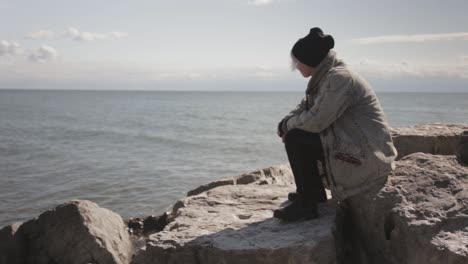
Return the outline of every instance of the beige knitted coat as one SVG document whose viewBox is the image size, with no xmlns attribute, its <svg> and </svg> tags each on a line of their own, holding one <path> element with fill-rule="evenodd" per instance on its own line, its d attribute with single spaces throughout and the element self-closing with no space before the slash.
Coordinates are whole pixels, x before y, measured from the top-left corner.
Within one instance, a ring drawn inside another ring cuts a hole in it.
<svg viewBox="0 0 468 264">
<path fill-rule="evenodd" d="M 376 95 L 368 83 L 357 74 L 349 70 L 343 62 L 336 58 L 336 52 L 330 51 L 327 56 L 316 68 L 315 74 L 309 81 L 305 97 L 299 105 L 286 116 L 286 125 L 288 130 L 296 128 L 320 134 L 324 153 L 325 169 L 330 187 L 335 198 L 341 200 L 364 191 L 373 187 L 383 186 L 389 173 L 394 169 L 394 160 L 397 155 L 385 117 Z"/>
</svg>

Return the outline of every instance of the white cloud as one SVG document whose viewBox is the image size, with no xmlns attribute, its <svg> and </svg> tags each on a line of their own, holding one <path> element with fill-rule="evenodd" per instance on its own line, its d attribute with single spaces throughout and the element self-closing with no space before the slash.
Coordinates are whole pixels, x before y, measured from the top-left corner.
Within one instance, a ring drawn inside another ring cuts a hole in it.
<svg viewBox="0 0 468 264">
<path fill-rule="evenodd" d="M 20 45 L 18 43 L 14 42 L 9 42 L 5 40 L 1 40 L 3 41 L 0 41 L 0 56 L 5 56 L 9 55 L 11 56 L 18 55 L 22 53 L 22 49 Z"/>
<path fill-rule="evenodd" d="M 452 77 L 468 79 L 468 59 L 459 63 L 443 64 L 424 64 L 412 63 L 408 61 L 386 61 L 386 62 L 367 59 L 363 59 L 359 61 L 351 61 L 350 66 L 360 72 L 370 76 L 388 79 L 407 76 L 424 77 Z"/>
<path fill-rule="evenodd" d="M 259 66 L 254 66 L 250 67 L 239 67 L 227 68 L 205 69 L 192 69 L 188 68 L 181 71 L 180 69 L 157 69 L 147 72 L 143 79 L 147 78 L 154 81 L 167 81 L 184 80 L 203 81 L 226 80 L 234 81 L 243 80 L 281 80 L 298 78 L 295 74 L 290 72 L 287 68 L 275 68 Z"/>
<path fill-rule="evenodd" d="M 67 31 L 62 35 L 68 38 L 70 38 L 77 41 L 95 41 L 100 40 L 115 39 L 119 39 L 128 37 L 128 33 L 123 32 L 115 31 L 108 33 L 98 33 L 85 31 L 81 31 L 73 27 L 71 27 L 67 29 Z"/>
<path fill-rule="evenodd" d="M 293 2 L 296 0 L 251 0 L 249 3 L 249 4 L 257 6 L 264 6 L 279 2 Z"/>
<path fill-rule="evenodd" d="M 124 32 L 114 31 L 115 32 L 110 32 L 109 35 L 113 38 L 119 39 L 120 38 L 124 38 L 128 37 L 128 33 Z"/>
<path fill-rule="evenodd" d="M 54 32 L 50 30 L 37 30 L 39 31 L 32 32 L 27 34 L 25 37 L 29 39 L 49 39 L 54 37 Z"/>
<path fill-rule="evenodd" d="M 113 82 L 135 84 L 158 82 L 166 82 L 170 83 L 185 82 L 201 83 L 205 82 L 214 83 L 221 81 L 239 82 L 240 81 L 275 81 L 296 80 L 302 78 L 296 73 L 291 73 L 287 67 L 281 68 L 263 67 L 259 66 L 237 67 L 199 68 L 185 67 L 169 67 L 166 65 L 151 65 L 93 62 L 78 62 L 66 61 L 62 59 L 51 60 L 46 63 L 31 63 L 27 61 L 18 61 L 14 64 L 4 65 L 0 64 L 0 81 L 16 81 L 27 80 L 31 82 L 52 81 L 60 81 L 72 83 L 77 82 L 87 82 L 91 83 L 106 82 Z"/>
<path fill-rule="evenodd" d="M 468 32 L 458 32 L 454 33 L 430 34 L 399 35 L 388 35 L 372 37 L 351 39 L 351 42 L 357 44 L 372 44 L 393 43 L 408 43 L 413 42 L 413 43 L 433 41 L 441 41 L 464 40 L 468 40 Z"/>
<path fill-rule="evenodd" d="M 30 61 L 37 62 L 43 62 L 55 60 L 58 55 L 58 53 L 53 47 L 47 46 L 41 46 L 41 47 L 31 53 L 28 58 L 29 58 Z"/>
<path fill-rule="evenodd" d="M 274 1 L 272 0 L 253 0 L 251 3 L 251 4 L 256 5 L 258 6 L 271 4 Z"/>
<path fill-rule="evenodd" d="M 269 80 L 273 80 L 275 76 L 275 73 L 270 71 L 259 71 L 254 73 L 254 76 L 260 78 L 258 79 Z"/>
<path fill-rule="evenodd" d="M 359 61 L 359 65 L 364 66 L 366 66 L 372 63 L 371 62 L 369 59 L 361 59 L 363 60 Z"/>
<path fill-rule="evenodd" d="M 14 64 L 0 64 L 0 82 L 20 82 L 27 81 L 33 83 L 52 82 L 81 83 L 89 83 L 114 82 L 123 85 L 152 85 L 159 82 L 168 83 L 189 83 L 194 85 L 206 82 L 214 84 L 218 82 L 242 82 L 251 83 L 257 81 L 263 81 L 271 83 L 294 82 L 303 80 L 298 72 L 290 72 L 287 67 L 282 68 L 258 66 L 215 68 L 183 68 L 177 67 L 171 68 L 166 65 L 150 65 L 92 62 L 73 62 L 57 59 L 42 63 L 29 63 L 25 61 L 19 61 Z M 449 65 L 437 65 L 417 64 L 411 61 L 407 62 L 401 61 L 397 62 L 379 61 L 368 59 L 364 60 L 347 60 L 351 68 L 369 78 L 384 79 L 396 79 L 410 77 L 417 77 L 425 79 L 429 77 L 448 77 L 452 79 L 463 79 L 468 81 L 468 63 Z"/>
<path fill-rule="evenodd" d="M 100 33 L 84 31 L 81 31 L 73 27 L 69 27 L 66 31 L 60 34 L 56 34 L 53 30 L 40 30 L 29 33 L 25 35 L 25 38 L 30 39 L 50 39 L 61 36 L 67 38 L 69 38 L 73 40 L 86 42 L 87 41 L 92 41 L 114 39 L 120 39 L 128 37 L 128 33 L 119 31 L 114 31 L 106 33 Z"/>
</svg>

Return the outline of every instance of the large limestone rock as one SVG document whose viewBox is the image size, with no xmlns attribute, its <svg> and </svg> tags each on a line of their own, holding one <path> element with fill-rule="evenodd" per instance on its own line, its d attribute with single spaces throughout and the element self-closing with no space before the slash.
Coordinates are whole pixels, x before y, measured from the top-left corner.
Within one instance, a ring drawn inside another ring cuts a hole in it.
<svg viewBox="0 0 468 264">
<path fill-rule="evenodd" d="M 129 263 L 132 255 L 132 247 L 126 227 L 121 217 L 109 210 L 98 207 L 95 203 L 88 201 L 74 200 L 47 211 L 36 218 L 23 223 L 19 228 L 9 227 L 2 229 L 2 236 L 8 241 L 8 247 L 21 254 L 6 254 L 0 257 L 1 263 L 24 263 L 45 264 L 54 263 L 81 264 L 85 263 L 102 264 L 114 263 L 119 264 Z M 1 250 L 0 254 L 5 254 Z"/>
<path fill-rule="evenodd" d="M 459 264 L 468 263 L 468 168 L 460 165 L 454 156 L 445 156 L 415 153 L 398 160 L 396 170 L 392 173 L 385 187 L 374 197 L 365 196 L 352 200 L 351 205 L 357 230 L 361 237 L 368 258 L 366 263 L 409 263 L 439 264 L 444 263 Z"/>
<path fill-rule="evenodd" d="M 439 155 L 455 155 L 460 141 L 462 132 L 464 131 L 468 131 L 468 125 L 462 124 L 445 124 L 435 123 L 433 124 L 423 124 L 405 128 L 395 128 L 391 129 L 394 144 L 398 151 L 398 159 L 415 152 L 421 152 Z"/>
<path fill-rule="evenodd" d="M 331 231 L 334 220 L 335 209 L 332 204 L 321 205 L 320 209 L 321 217 L 313 220 L 291 223 L 285 223 L 272 217 L 275 209 L 285 202 L 288 192 L 293 191 L 295 186 L 291 184 L 292 175 L 288 166 L 280 166 L 245 174 L 235 178 L 236 185 L 225 185 L 209 189 L 197 195 L 190 196 L 180 201 L 174 206 L 173 219 L 163 230 L 150 236 L 144 248 L 140 250 L 132 263 L 182 263 L 187 264 L 196 263 L 213 264 L 222 263 L 226 264 L 245 263 L 335 263 L 334 241 Z M 283 172 L 277 178 L 266 172 Z M 239 178 L 241 182 L 250 182 L 250 184 L 239 184 Z M 256 178 L 252 182 L 249 178 Z"/>
</svg>

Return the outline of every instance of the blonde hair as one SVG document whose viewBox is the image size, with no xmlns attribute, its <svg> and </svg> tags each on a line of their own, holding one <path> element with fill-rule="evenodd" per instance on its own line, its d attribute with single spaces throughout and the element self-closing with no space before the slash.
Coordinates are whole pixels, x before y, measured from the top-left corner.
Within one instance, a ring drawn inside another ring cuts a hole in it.
<svg viewBox="0 0 468 264">
<path fill-rule="evenodd" d="M 291 71 L 295 71 L 297 68 L 298 62 L 299 64 L 299 60 L 293 55 L 292 50 L 290 53 L 290 59 L 291 59 L 290 63 L 291 63 L 290 65 Z"/>
</svg>

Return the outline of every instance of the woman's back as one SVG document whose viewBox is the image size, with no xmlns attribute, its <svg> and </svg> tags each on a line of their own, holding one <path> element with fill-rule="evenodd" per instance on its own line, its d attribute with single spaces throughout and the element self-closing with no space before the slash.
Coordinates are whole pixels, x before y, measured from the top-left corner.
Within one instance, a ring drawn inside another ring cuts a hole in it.
<svg viewBox="0 0 468 264">
<path fill-rule="evenodd" d="M 344 64 L 329 70 L 327 78 L 338 79 L 340 84 L 337 89 L 347 89 L 348 103 L 347 107 L 337 119 L 320 134 L 324 145 L 328 146 L 328 170 L 336 185 L 336 195 L 342 199 L 360 192 L 375 184 L 383 184 L 388 174 L 393 168 L 393 161 L 397 156 L 383 110 L 375 93 L 369 84 L 358 74 L 350 70 Z"/>
</svg>

